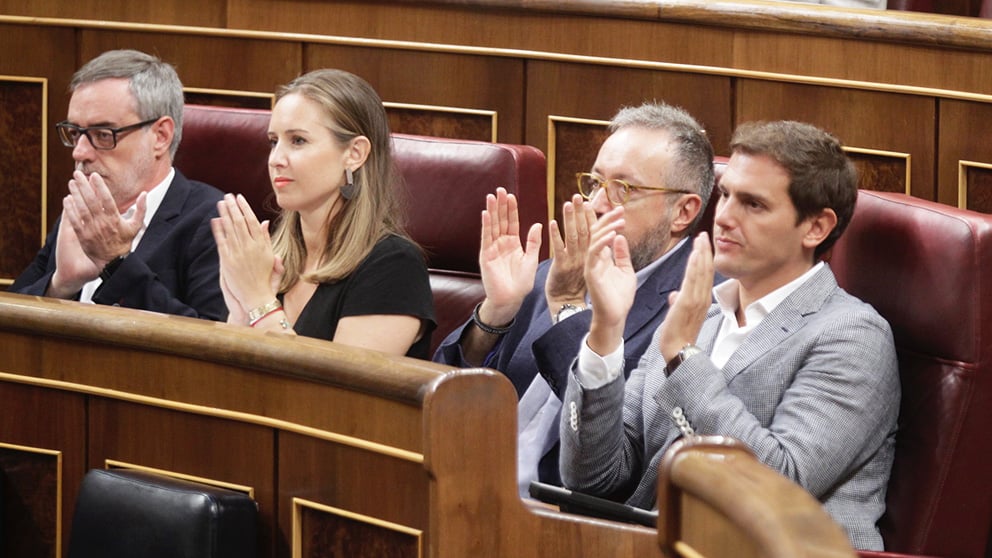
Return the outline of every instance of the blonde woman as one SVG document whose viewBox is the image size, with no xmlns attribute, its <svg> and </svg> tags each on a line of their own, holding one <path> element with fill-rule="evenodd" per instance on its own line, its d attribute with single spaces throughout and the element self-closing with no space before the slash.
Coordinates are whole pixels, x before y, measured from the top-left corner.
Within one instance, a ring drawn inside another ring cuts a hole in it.
<svg viewBox="0 0 992 558">
<path fill-rule="evenodd" d="M 211 222 L 220 258 L 220 282 L 229 311 L 228 323 L 325 339 L 393 354 L 427 358 L 431 332 L 435 326 L 429 278 L 421 251 L 401 230 L 395 198 L 390 133 L 381 100 L 371 86 L 356 76 L 340 70 L 318 70 L 302 76 L 278 90 L 268 132 L 271 148 L 268 163 L 272 185 L 281 214 L 270 238 L 269 221 L 260 223 L 243 196 L 227 195 L 218 205 L 219 217 Z"/>
</svg>

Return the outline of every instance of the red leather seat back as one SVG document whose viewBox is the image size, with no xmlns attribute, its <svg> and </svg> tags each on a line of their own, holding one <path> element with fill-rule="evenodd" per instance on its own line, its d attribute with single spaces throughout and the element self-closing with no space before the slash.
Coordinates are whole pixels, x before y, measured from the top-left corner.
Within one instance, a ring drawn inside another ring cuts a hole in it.
<svg viewBox="0 0 992 558">
<path fill-rule="evenodd" d="M 980 556 L 985 552 L 992 516 L 992 449 L 988 441 L 992 421 L 992 217 L 900 194 L 861 191 L 853 221 L 833 250 L 831 264 L 842 288 L 873 305 L 891 324 L 896 341 L 902 385 L 902 399 L 895 461 L 888 489 L 886 514 L 880 525 L 889 551 L 942 556 Z"/>
<path fill-rule="evenodd" d="M 449 332 L 467 319 L 476 303 L 484 297 L 479 276 L 478 257 L 481 232 L 481 212 L 485 207 L 485 196 L 501 186 L 518 197 L 522 234 L 535 222 L 547 223 L 546 157 L 537 148 L 527 146 L 393 134 L 394 161 L 401 179 L 401 198 L 404 205 L 406 230 L 423 248 L 427 256 L 438 324 L 432 338 L 432 351 Z M 174 164 L 188 177 L 210 183 L 223 191 L 244 194 L 260 218 L 273 219 L 278 213 L 268 176 L 267 161 L 269 150 L 267 135 L 270 111 L 266 110 L 187 105 L 184 117 L 184 136 Z M 547 243 L 542 244 L 542 257 L 547 257 Z"/>
<path fill-rule="evenodd" d="M 486 195 L 501 187 L 517 196 L 522 234 L 534 223 L 546 223 L 548 219 L 545 157 L 541 151 L 530 146 L 491 143 L 399 134 L 393 134 L 394 158 L 404 183 L 407 231 L 427 252 L 431 268 L 477 273 L 481 230 L 481 213 L 485 206 Z M 547 242 L 541 244 L 544 258 L 547 254 Z"/>
<path fill-rule="evenodd" d="M 188 178 L 201 181 L 214 186 L 225 192 L 240 193 L 245 196 L 260 219 L 274 219 L 279 211 L 272 193 L 267 164 L 270 148 L 267 136 L 270 114 L 269 110 L 187 105 L 184 112 L 183 137 L 173 165 Z"/>
</svg>

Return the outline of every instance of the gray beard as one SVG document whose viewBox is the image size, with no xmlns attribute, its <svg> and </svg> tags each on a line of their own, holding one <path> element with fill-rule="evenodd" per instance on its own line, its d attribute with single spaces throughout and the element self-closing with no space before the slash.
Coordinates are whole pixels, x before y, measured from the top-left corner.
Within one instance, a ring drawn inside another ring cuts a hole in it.
<svg viewBox="0 0 992 558">
<path fill-rule="evenodd" d="M 666 215 L 650 230 L 644 236 L 639 243 L 631 246 L 631 262 L 635 272 L 640 271 L 662 256 L 671 239 L 671 229 L 672 211 L 670 206 L 666 211 Z"/>
</svg>

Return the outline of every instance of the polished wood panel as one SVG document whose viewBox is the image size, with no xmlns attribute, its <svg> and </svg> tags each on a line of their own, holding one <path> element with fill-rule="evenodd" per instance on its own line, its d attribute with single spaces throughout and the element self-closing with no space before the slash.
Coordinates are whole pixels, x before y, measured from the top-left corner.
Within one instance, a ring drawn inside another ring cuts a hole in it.
<svg viewBox="0 0 992 558">
<path fill-rule="evenodd" d="M 298 434 L 283 432 L 279 436 L 278 484 L 283 495 L 278 504 L 280 509 L 290 510 L 295 506 L 293 499 L 299 498 L 333 507 L 346 513 L 355 514 L 419 530 L 428 530 L 429 522 L 423 503 L 429 498 L 428 484 L 421 463 L 392 459 L 387 456 L 358 448 L 351 448 L 331 443 L 316 443 Z M 301 542 L 305 549 L 310 548 L 311 555 L 353 556 L 349 553 L 319 554 L 318 549 L 328 547 L 321 539 L 338 524 L 337 519 L 322 514 L 310 515 L 310 523 L 304 526 Z M 292 515 L 282 514 L 279 541 L 293 542 Z M 289 546 L 280 547 L 280 555 L 286 556 Z M 352 541 L 358 545 L 369 540 Z"/>
<path fill-rule="evenodd" d="M 965 208 L 992 214 L 992 165 L 963 161 L 959 163 L 961 186 L 960 205 Z"/>
<path fill-rule="evenodd" d="M 940 191 L 938 201 L 992 214 L 992 201 L 989 190 L 991 186 L 986 176 L 988 171 L 976 169 L 965 177 L 966 197 L 959 199 L 959 173 L 962 160 L 982 164 L 992 164 L 992 143 L 986 140 L 989 132 L 992 128 L 992 104 L 951 100 L 942 100 L 939 104 L 940 117 L 939 128 L 940 140 L 938 156 Z"/>
<path fill-rule="evenodd" d="M 548 148 L 549 174 L 552 178 L 549 182 L 549 198 L 554 203 L 549 209 L 560 224 L 562 216 L 562 205 L 579 191 L 575 175 L 580 172 L 590 172 L 597 158 L 600 147 L 609 134 L 606 121 L 568 119 L 554 116 L 549 119 L 549 143 Z"/>
<path fill-rule="evenodd" d="M 46 220 L 43 214 L 43 202 L 45 194 L 45 181 L 43 176 L 46 146 L 43 140 L 43 127 L 47 111 L 46 102 L 47 90 L 45 80 L 18 81 L 0 76 L 0 104 L 4 109 L 0 114 L 0 150 L 7 155 L 0 160 L 0 194 L 6 208 L 5 218 L 0 223 L 0 285 L 13 281 L 33 258 L 46 230 Z"/>
<path fill-rule="evenodd" d="M 760 120 L 789 119 L 808 122 L 823 128 L 838 137 L 845 146 L 880 151 L 907 153 L 912 156 L 910 194 L 927 199 L 935 199 L 937 190 L 936 183 L 935 139 L 936 135 L 936 103 L 933 98 L 912 95 L 752 80 L 740 80 L 736 88 L 737 122 Z M 876 176 L 899 176 L 887 167 L 892 163 L 892 158 L 876 157 L 871 159 L 861 158 L 864 165 L 880 164 L 876 171 L 862 173 L 861 188 L 874 189 L 874 184 L 863 181 Z"/>
<path fill-rule="evenodd" d="M 330 507 L 317 508 L 294 501 L 296 513 L 300 524 L 299 536 L 299 555 L 304 558 L 334 557 L 374 558 L 382 556 L 401 558 L 421 558 L 423 543 L 420 532 L 389 524 L 374 518 L 347 513 Z"/>
<path fill-rule="evenodd" d="M 306 0 L 290 0 L 274 5 L 264 0 L 230 0 L 228 28 L 284 31 L 431 43 L 442 45 L 460 45 L 640 59 L 652 59 L 657 56 L 659 45 L 665 45 L 665 59 L 680 63 L 730 63 L 733 31 L 717 28 L 699 29 L 658 21 L 659 6 L 640 2 L 569 1 L 535 10 L 524 9 L 519 2 L 378 2 L 342 1 L 320 6 Z M 589 18 L 590 7 L 597 13 L 609 17 Z M 488 4 L 494 4 L 491 10 L 482 9 Z"/>
<path fill-rule="evenodd" d="M 15 556 L 25 558 L 49 558 L 59 555 L 61 541 L 59 512 L 61 508 L 61 461 L 57 452 L 32 448 L 11 447 L 0 444 L 0 503 L 0 517 L 4 522 L 3 529 L 20 535 L 15 537 L 5 536 L 0 531 L 0 556 Z"/>
<path fill-rule="evenodd" d="M 273 93 L 276 87 L 299 75 L 302 69 L 302 46 L 299 42 L 273 39 L 251 39 L 185 34 L 178 36 L 174 33 L 126 31 L 107 31 L 100 29 L 88 29 L 81 32 L 79 43 L 80 60 L 85 62 L 108 50 L 120 48 L 132 48 L 152 53 L 175 66 L 185 87 L 248 91 L 259 93 Z"/>
<path fill-rule="evenodd" d="M 253 487 L 253 496 L 259 506 L 260 525 L 272 525 L 275 518 L 275 474 L 272 458 L 275 446 L 275 435 L 269 428 L 131 403 L 98 397 L 90 399 L 88 418 L 88 456 L 87 469 L 106 468 L 108 460 L 125 462 L 133 465 Z M 258 529 L 259 545 L 264 548 L 271 548 L 274 534 L 271 529 Z M 182 451 L 165 440 L 183 439 Z"/>
<path fill-rule="evenodd" d="M 4 466 L 4 501 L 19 492 L 23 493 L 22 503 L 28 516 L 19 516 L 21 521 L 26 521 L 26 517 L 39 518 L 32 526 L 22 525 L 15 530 L 5 522 L 3 548 L 9 550 L 4 556 L 38 556 L 42 558 L 52 558 L 53 553 L 34 554 L 60 545 L 65 550 L 78 489 L 85 467 L 85 429 L 86 421 L 85 398 L 78 394 L 9 382 L 5 375 L 14 368 L 6 366 L 8 362 L 40 364 L 37 351 L 17 348 L 34 344 L 30 336 L 15 335 L 4 339 L 3 356 L 0 360 L 0 399 L 3 403 L 3 420 L 0 420 L 0 443 L 31 448 L 36 451 L 59 452 L 61 464 L 53 464 L 51 455 L 37 454 L 31 462 L 40 467 L 46 485 L 38 486 Z M 12 533 L 34 532 L 40 535 L 40 539 L 19 541 L 11 537 Z M 12 550 L 16 548 L 23 549 L 29 547 L 33 550 L 25 555 Z M 50 477 L 55 466 L 59 467 L 60 477 Z M 58 493 L 48 489 L 51 482 L 56 482 Z M 8 486 L 19 478 L 18 487 Z M 54 515 L 57 509 L 62 513 L 58 516 Z"/>
<path fill-rule="evenodd" d="M 306 50 L 305 67 L 306 71 L 327 67 L 342 69 L 355 73 L 370 83 L 385 102 L 427 105 L 456 109 L 468 109 L 497 112 L 498 142 L 523 144 L 523 120 L 524 62 L 518 59 L 436 52 L 420 52 L 400 49 L 315 45 Z M 406 128 L 394 127 L 393 132 L 493 141 L 491 133 L 482 137 L 478 132 L 470 132 L 474 137 L 461 134 L 458 129 L 458 119 L 451 123 L 452 116 L 439 113 L 431 125 Z M 390 123 L 402 123 L 398 119 Z M 468 123 L 470 129 L 478 129 Z"/>
<path fill-rule="evenodd" d="M 47 213 L 44 217 L 46 224 L 51 225 L 61 212 L 61 199 L 66 191 L 66 182 L 72 171 L 72 157 L 53 132 L 54 123 L 64 120 L 69 98 L 65 95 L 72 73 L 76 70 L 74 29 L 70 28 L 30 25 L 12 25 L 0 23 L 0 49 L 4 54 L 0 59 L 0 75 L 46 79 L 48 84 L 47 113 L 48 136 L 47 149 L 48 198 Z M 30 244 L 14 253 L 22 254 L 26 251 L 34 252 L 41 246 L 40 231 L 36 229 L 24 240 Z M 39 195 L 43 189 L 41 184 L 20 183 L 15 186 L 22 191 L 29 190 L 28 198 Z M 43 114 L 22 114 L 18 116 L 37 122 L 42 122 Z M 0 163 L 0 168 L 22 164 L 17 158 L 12 158 L 7 162 Z M 43 152 L 40 143 L 29 148 L 37 153 Z M 7 160 L 10 152 L 4 149 L 0 158 Z M 28 264 L 28 260 L 20 262 L 22 270 Z M 25 225 L 18 224 L 18 228 L 22 230 Z"/>
<path fill-rule="evenodd" d="M 660 558 L 654 530 L 563 514 L 521 502 L 516 489 L 515 398 L 511 384 L 499 373 L 477 369 L 464 370 L 318 341 L 259 334 L 250 330 L 186 318 L 0 293 L 0 392 L 9 408 L 34 411 L 37 406 L 55 407 L 62 398 L 90 401 L 90 414 L 68 429 L 75 465 L 66 469 L 66 484 L 74 494 L 87 467 L 127 464 L 250 487 L 260 505 L 260 556 L 285 558 L 298 540 L 292 518 L 296 498 L 421 532 L 426 557 L 592 558 L 609 552 Z M 325 526 L 310 519 L 310 540 L 326 550 Z M 19 430 L 18 438 L 39 446 L 46 436 L 32 434 L 37 424 Z M 389 428 L 397 445 L 389 447 L 367 435 L 379 436 Z M 319 394 L 312 402 L 300 402 L 303 390 Z M 0 443 L 10 443 L 7 429 L 0 429 Z M 87 448 L 86 466 L 79 460 Z M 410 549 L 408 538 L 399 547 Z"/>
<path fill-rule="evenodd" d="M 528 63 L 527 76 L 527 98 L 528 116 L 527 143 L 546 151 L 548 130 L 547 115 L 608 121 L 622 106 L 636 106 L 647 100 L 657 100 L 682 107 L 696 118 L 706 130 L 717 152 L 721 153 L 728 145 L 733 124 L 731 109 L 732 90 L 730 78 L 703 74 L 556 62 L 533 61 Z"/>
<path fill-rule="evenodd" d="M 223 27 L 227 17 L 225 2 L 193 2 L 185 0 L 177 2 L 173 1 L 147 3 L 143 2 L 126 2 L 110 3 L 99 0 L 83 0 L 68 2 L 57 0 L 33 0 L 29 3 L 18 0 L 0 0 L 0 13 L 14 15 L 85 19 L 97 17 L 110 21 L 141 22 L 166 22 L 179 25 L 192 25 L 208 27 Z"/>
<path fill-rule="evenodd" d="M 427 108 L 408 106 L 392 106 L 387 108 L 390 131 L 398 133 L 457 139 L 466 139 L 487 142 L 494 141 L 495 134 L 496 115 L 476 114 L 451 110 L 447 107 Z"/>
<path fill-rule="evenodd" d="M 803 48 L 796 48 L 796 37 L 787 34 L 750 32 L 738 34 L 735 44 L 734 67 L 756 71 L 885 84 L 895 84 L 992 94 L 992 85 L 988 81 L 987 53 L 952 50 L 937 50 L 914 45 L 895 44 L 826 37 L 813 33 L 802 38 Z"/>
</svg>

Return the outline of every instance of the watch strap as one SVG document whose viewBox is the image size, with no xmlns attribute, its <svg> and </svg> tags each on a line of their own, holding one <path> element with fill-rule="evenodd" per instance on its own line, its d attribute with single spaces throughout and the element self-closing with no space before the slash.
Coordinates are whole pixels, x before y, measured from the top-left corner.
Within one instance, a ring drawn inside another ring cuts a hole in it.
<svg viewBox="0 0 992 558">
<path fill-rule="evenodd" d="M 671 375 L 684 361 L 696 354 L 703 352 L 699 347 L 691 343 L 684 346 L 665 366 L 665 373 L 666 377 Z"/>
<path fill-rule="evenodd" d="M 102 281 L 107 281 L 120 266 L 128 255 L 121 255 L 109 261 L 101 271 L 99 276 Z"/>
</svg>

